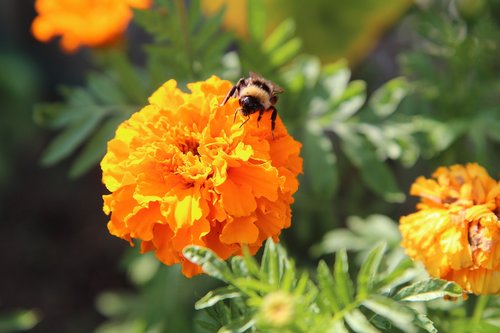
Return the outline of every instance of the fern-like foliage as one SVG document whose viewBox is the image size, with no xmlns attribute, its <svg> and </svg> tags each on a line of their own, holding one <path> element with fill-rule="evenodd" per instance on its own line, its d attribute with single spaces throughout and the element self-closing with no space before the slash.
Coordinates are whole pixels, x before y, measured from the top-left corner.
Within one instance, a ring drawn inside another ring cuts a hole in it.
<svg viewBox="0 0 500 333">
<path fill-rule="evenodd" d="M 446 297 L 461 297 L 462 291 L 456 284 L 436 279 L 426 280 L 401 288 L 409 280 L 401 279 L 412 265 L 406 258 L 396 265 L 385 267 L 384 256 L 386 247 L 383 242 L 376 246 L 368 253 L 355 278 L 351 278 L 346 250 L 338 250 L 332 270 L 324 261 L 319 261 L 314 280 L 305 272 L 299 273 L 294 264 L 282 247 L 268 240 L 260 264 L 248 254 L 241 257 L 234 257 L 229 265 L 209 250 L 195 246 L 187 247 L 183 252 L 187 259 L 202 266 L 206 274 L 225 282 L 226 286 L 210 292 L 196 303 L 196 309 L 206 309 L 212 320 L 203 322 L 202 326 L 211 332 L 358 332 L 437 332 L 433 324 L 424 314 L 417 311 L 411 306 L 412 302 Z M 264 298 L 278 291 L 291 295 L 295 315 L 283 327 L 270 327 L 261 321 Z"/>
</svg>

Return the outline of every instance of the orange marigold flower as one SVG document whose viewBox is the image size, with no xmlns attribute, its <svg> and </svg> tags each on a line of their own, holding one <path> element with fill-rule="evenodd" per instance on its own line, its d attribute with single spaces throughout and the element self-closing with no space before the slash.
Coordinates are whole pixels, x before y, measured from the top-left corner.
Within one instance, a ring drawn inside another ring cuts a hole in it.
<svg viewBox="0 0 500 333">
<path fill-rule="evenodd" d="M 255 116 L 241 127 L 245 118 L 238 112 L 234 122 L 235 110 L 239 107 L 237 98 L 232 98 L 223 106 L 218 106 L 232 86 L 230 82 L 212 77 L 205 81 L 188 84 L 191 93 L 181 92 L 174 80 L 169 80 L 150 97 L 149 104 L 118 127 L 115 138 L 108 143 L 108 151 L 102 161 L 103 182 L 111 193 L 104 196 L 104 212 L 112 215 L 108 224 L 109 233 L 132 242 L 132 238 L 141 240 L 141 252 L 153 250 L 158 259 L 168 265 L 181 262 L 184 274 L 189 277 L 201 272 L 201 268 L 184 259 L 182 251 L 186 245 L 199 245 L 209 248 L 225 259 L 240 252 L 244 243 L 255 253 L 265 239 L 272 237 L 277 241 L 281 230 L 290 226 L 292 196 L 298 188 L 297 175 L 302 172 L 302 160 L 299 155 L 301 144 L 291 137 L 278 116 L 273 140 L 271 128 L 270 112 L 266 112 L 258 124 Z"/>
<path fill-rule="evenodd" d="M 400 228 L 403 238 L 402 245 L 410 257 L 423 262 L 430 275 L 455 282 L 464 289 L 475 294 L 500 294 L 500 184 L 489 176 L 486 170 L 477 164 L 468 164 L 437 168 L 431 180 L 420 176 L 411 187 L 410 194 L 422 197 L 417 207 L 418 212 L 400 218 Z"/>
<path fill-rule="evenodd" d="M 153 0 L 36 0 L 35 7 L 38 15 L 34 20 L 32 24 L 32 32 L 35 37 L 42 42 L 46 42 L 57 36 L 61 36 L 61 47 L 68 52 L 74 52 L 81 46 L 99 47 L 111 43 L 121 36 L 126 29 L 133 15 L 131 8 L 145 9 L 151 6 Z"/>
</svg>

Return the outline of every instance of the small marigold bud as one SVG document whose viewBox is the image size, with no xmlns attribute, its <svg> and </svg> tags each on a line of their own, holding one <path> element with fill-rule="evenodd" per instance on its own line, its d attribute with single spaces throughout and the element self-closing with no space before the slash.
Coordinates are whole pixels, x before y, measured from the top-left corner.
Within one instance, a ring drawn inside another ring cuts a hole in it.
<svg viewBox="0 0 500 333">
<path fill-rule="evenodd" d="M 292 320 L 295 313 L 294 301 L 293 296 L 283 291 L 277 291 L 269 294 L 264 297 L 263 301 L 259 310 L 259 314 L 262 322 L 264 325 L 273 327 L 278 328 L 286 326 L 290 324 Z"/>
</svg>

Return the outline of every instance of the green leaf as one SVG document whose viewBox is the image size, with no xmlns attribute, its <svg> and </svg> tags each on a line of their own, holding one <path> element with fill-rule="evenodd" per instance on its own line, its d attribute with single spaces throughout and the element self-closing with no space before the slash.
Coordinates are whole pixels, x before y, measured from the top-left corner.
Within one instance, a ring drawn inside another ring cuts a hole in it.
<svg viewBox="0 0 500 333">
<path fill-rule="evenodd" d="M 243 257 L 239 256 L 233 256 L 231 259 L 231 268 L 233 272 L 234 276 L 238 277 L 241 276 L 249 276 L 249 270 Z"/>
<path fill-rule="evenodd" d="M 247 2 L 248 10 L 248 30 L 252 39 L 258 42 L 263 41 L 265 34 L 267 26 L 267 18 L 266 11 L 262 9 L 264 8 L 264 4 L 262 0 L 253 0 Z"/>
<path fill-rule="evenodd" d="M 345 321 L 354 332 L 361 333 L 380 333 L 380 331 L 375 328 L 363 314 L 360 310 L 353 310 L 345 314 Z"/>
<path fill-rule="evenodd" d="M 295 31 L 295 21 L 289 18 L 279 24 L 270 34 L 265 40 L 262 46 L 263 51 L 267 53 L 272 53 L 282 46 L 288 39 L 293 38 Z"/>
<path fill-rule="evenodd" d="M 55 164 L 70 155 L 81 143 L 87 139 L 87 138 L 96 127 L 105 113 L 99 112 L 92 112 L 84 115 L 80 120 L 75 122 L 68 127 L 51 142 L 42 155 L 41 162 L 43 166 L 50 166 Z"/>
<path fill-rule="evenodd" d="M 325 309 L 329 309 L 335 313 L 340 310 L 340 306 L 337 301 L 335 290 L 336 287 L 332 273 L 325 262 L 321 260 L 318 265 L 317 272 L 317 277 L 321 292 L 319 301 L 325 304 Z"/>
<path fill-rule="evenodd" d="M 235 286 L 226 286 L 208 292 L 208 293 L 195 303 L 195 309 L 198 310 L 210 307 L 221 301 L 228 299 L 238 298 L 242 296 L 240 292 L 236 290 Z"/>
<path fill-rule="evenodd" d="M 363 301 L 362 305 L 366 307 L 375 313 L 386 318 L 396 326 L 406 333 L 412 333 L 417 332 L 416 326 L 411 325 L 414 319 L 414 315 L 412 311 L 407 307 L 403 306 L 399 303 L 389 298 L 379 295 L 372 295 L 368 300 Z"/>
<path fill-rule="evenodd" d="M 438 332 L 434 325 L 434 323 L 425 315 L 420 313 L 413 309 L 409 308 L 410 309 L 414 312 L 415 317 L 414 318 L 414 324 L 430 333 L 436 333 Z"/>
<path fill-rule="evenodd" d="M 346 60 L 342 59 L 332 64 L 326 65 L 323 69 L 324 77 L 322 80 L 322 85 L 329 91 L 331 96 L 334 101 L 340 98 L 344 93 L 349 83 L 349 80 L 351 76 L 351 72 L 349 68 Z"/>
<path fill-rule="evenodd" d="M 123 92 L 119 88 L 116 82 L 109 77 L 104 75 L 100 73 L 90 73 L 88 77 L 87 82 L 88 88 L 92 95 L 103 105 L 121 105 L 126 103 L 127 99 Z"/>
<path fill-rule="evenodd" d="M 245 316 L 234 320 L 229 324 L 220 329 L 218 332 L 231 333 L 242 333 L 246 332 L 255 325 L 255 321 L 251 315 L 247 315 Z"/>
<path fill-rule="evenodd" d="M 60 128 L 66 125 L 76 118 L 82 116 L 77 113 L 73 112 L 69 109 L 65 107 L 64 103 L 37 103 L 34 107 L 34 111 L 33 116 L 34 122 L 38 125 L 47 127 L 52 128 Z"/>
<path fill-rule="evenodd" d="M 345 326 L 343 320 L 338 320 L 334 322 L 333 323 L 329 329 L 328 332 L 337 333 L 349 333 L 349 331 Z"/>
<path fill-rule="evenodd" d="M 429 280 L 420 281 L 415 283 L 400 290 L 393 298 L 400 301 L 427 301 L 448 296 L 457 298 L 462 296 L 462 289 L 455 283 L 439 279 L 427 279 Z"/>
<path fill-rule="evenodd" d="M 230 270 L 226 262 L 219 258 L 216 254 L 209 250 L 200 246 L 191 245 L 193 246 L 188 246 L 183 249 L 183 254 L 186 259 L 202 267 L 203 271 L 207 274 L 215 278 L 219 279 L 223 281 L 228 282 L 233 278 Z"/>
<path fill-rule="evenodd" d="M 261 272 L 262 276 L 267 277 L 267 281 L 270 285 L 274 286 L 278 286 L 280 272 L 278 260 L 277 247 L 275 243 L 270 239 L 268 239 L 265 245 L 264 251 L 261 262 Z"/>
<path fill-rule="evenodd" d="M 348 270 L 348 261 L 347 254 L 345 249 L 341 249 L 336 253 L 336 257 L 334 267 L 334 279 L 336 287 L 335 289 L 339 303 L 343 306 L 350 304 L 353 300 L 354 291 L 353 288 L 353 283 L 349 275 Z"/>
<path fill-rule="evenodd" d="M 388 166 L 384 163 L 379 161 L 372 146 L 368 144 L 365 138 L 355 135 L 344 130 L 336 132 L 342 137 L 342 149 L 349 159 L 356 167 L 360 169 L 361 174 L 364 181 L 374 192 L 383 196 L 386 201 L 391 202 L 402 202 L 406 196 L 402 193 L 397 184 L 393 174 Z M 337 129 L 341 129 L 340 125 Z"/>
<path fill-rule="evenodd" d="M 366 83 L 360 80 L 356 80 L 350 82 L 347 87 L 339 98 L 334 100 L 331 106 L 331 108 L 335 110 L 334 114 L 332 119 L 321 120 L 327 123 L 341 123 L 346 121 L 359 111 L 364 104 L 366 100 Z"/>
<path fill-rule="evenodd" d="M 381 87 L 374 92 L 369 101 L 369 105 L 373 110 L 376 115 L 380 117 L 386 117 L 393 113 L 398 107 L 403 98 L 407 95 L 408 91 L 408 84 L 405 78 L 401 77 L 390 80 Z"/>
<path fill-rule="evenodd" d="M 277 49 L 270 54 L 270 61 L 269 59 L 270 64 L 276 67 L 280 67 L 284 65 L 291 60 L 298 54 L 300 49 L 302 45 L 302 41 L 298 38 L 293 38 L 285 43 Z"/>
<path fill-rule="evenodd" d="M 399 285 L 408 281 L 416 275 L 415 270 L 411 269 L 415 266 L 412 260 L 406 257 L 392 270 L 388 273 L 381 275 L 380 276 L 375 285 L 375 290 L 387 289 L 391 289 Z"/>
<path fill-rule="evenodd" d="M 329 138 L 323 134 L 319 125 L 312 121 L 307 124 L 304 134 L 303 142 L 304 172 L 310 183 L 312 192 L 324 198 L 330 198 L 336 193 L 339 184 L 336 157 L 333 151 L 333 147 Z"/>
<path fill-rule="evenodd" d="M 88 142 L 87 142 L 82 151 L 75 160 L 72 165 L 69 172 L 70 177 L 75 178 L 79 177 L 93 167 L 97 165 L 104 156 L 106 152 L 106 143 L 113 138 L 115 132 L 119 124 L 124 121 L 126 117 L 114 117 L 106 121 L 96 132 Z"/>
<path fill-rule="evenodd" d="M 386 247 L 386 243 L 381 243 L 374 248 L 368 255 L 361 267 L 357 277 L 357 297 L 361 299 L 365 298 L 369 293 L 372 289 L 375 282 L 375 278 L 377 273 L 383 256 L 385 252 Z"/>
</svg>

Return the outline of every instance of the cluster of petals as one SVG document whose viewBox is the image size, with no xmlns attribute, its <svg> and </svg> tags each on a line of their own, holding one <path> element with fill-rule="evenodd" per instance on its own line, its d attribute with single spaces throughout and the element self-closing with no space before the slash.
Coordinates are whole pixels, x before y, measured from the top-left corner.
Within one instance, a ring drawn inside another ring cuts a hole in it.
<svg viewBox="0 0 500 333">
<path fill-rule="evenodd" d="M 246 118 L 239 112 L 234 116 L 239 106 L 237 98 L 232 98 L 224 106 L 219 105 L 233 85 L 229 82 L 213 76 L 205 81 L 188 84 L 189 93 L 181 91 L 174 80 L 167 81 L 149 99 L 149 104 L 118 127 L 115 137 L 108 143 L 108 150 L 101 163 L 103 182 L 111 194 L 104 196 L 104 212 L 111 215 L 108 227 L 111 234 L 129 241 L 132 246 L 134 238 L 141 241 L 141 252 L 154 251 L 159 260 L 168 265 L 182 262 L 183 274 L 189 277 L 201 272 L 201 268 L 187 261 L 181 253 L 186 245 L 197 245 L 207 247 L 224 259 L 241 252 L 245 245 L 255 254 L 264 240 L 270 237 L 277 241 L 281 230 L 290 226 L 292 197 L 298 188 L 297 175 L 302 172 L 302 160 L 299 155 L 301 144 L 292 138 L 278 116 L 273 138 L 271 127 L 270 112 L 266 112 L 258 124 L 256 113 L 244 124 Z"/>
<path fill-rule="evenodd" d="M 112 43 L 124 33 L 133 15 L 132 8 L 143 9 L 151 6 L 153 0 L 36 0 L 35 5 L 37 15 L 32 24 L 32 33 L 39 41 L 46 42 L 57 36 L 61 36 L 60 45 L 66 52 L 75 52 L 80 46 L 99 47 Z"/>
<path fill-rule="evenodd" d="M 485 169 L 477 164 L 469 164 L 437 168 L 431 180 L 419 176 L 410 189 L 411 194 L 421 198 L 416 212 L 400 219 L 400 229 L 403 237 L 402 244 L 410 258 L 422 261 L 430 275 L 458 283 L 464 290 L 477 294 L 500 294 L 500 183 L 491 178 Z"/>
</svg>

